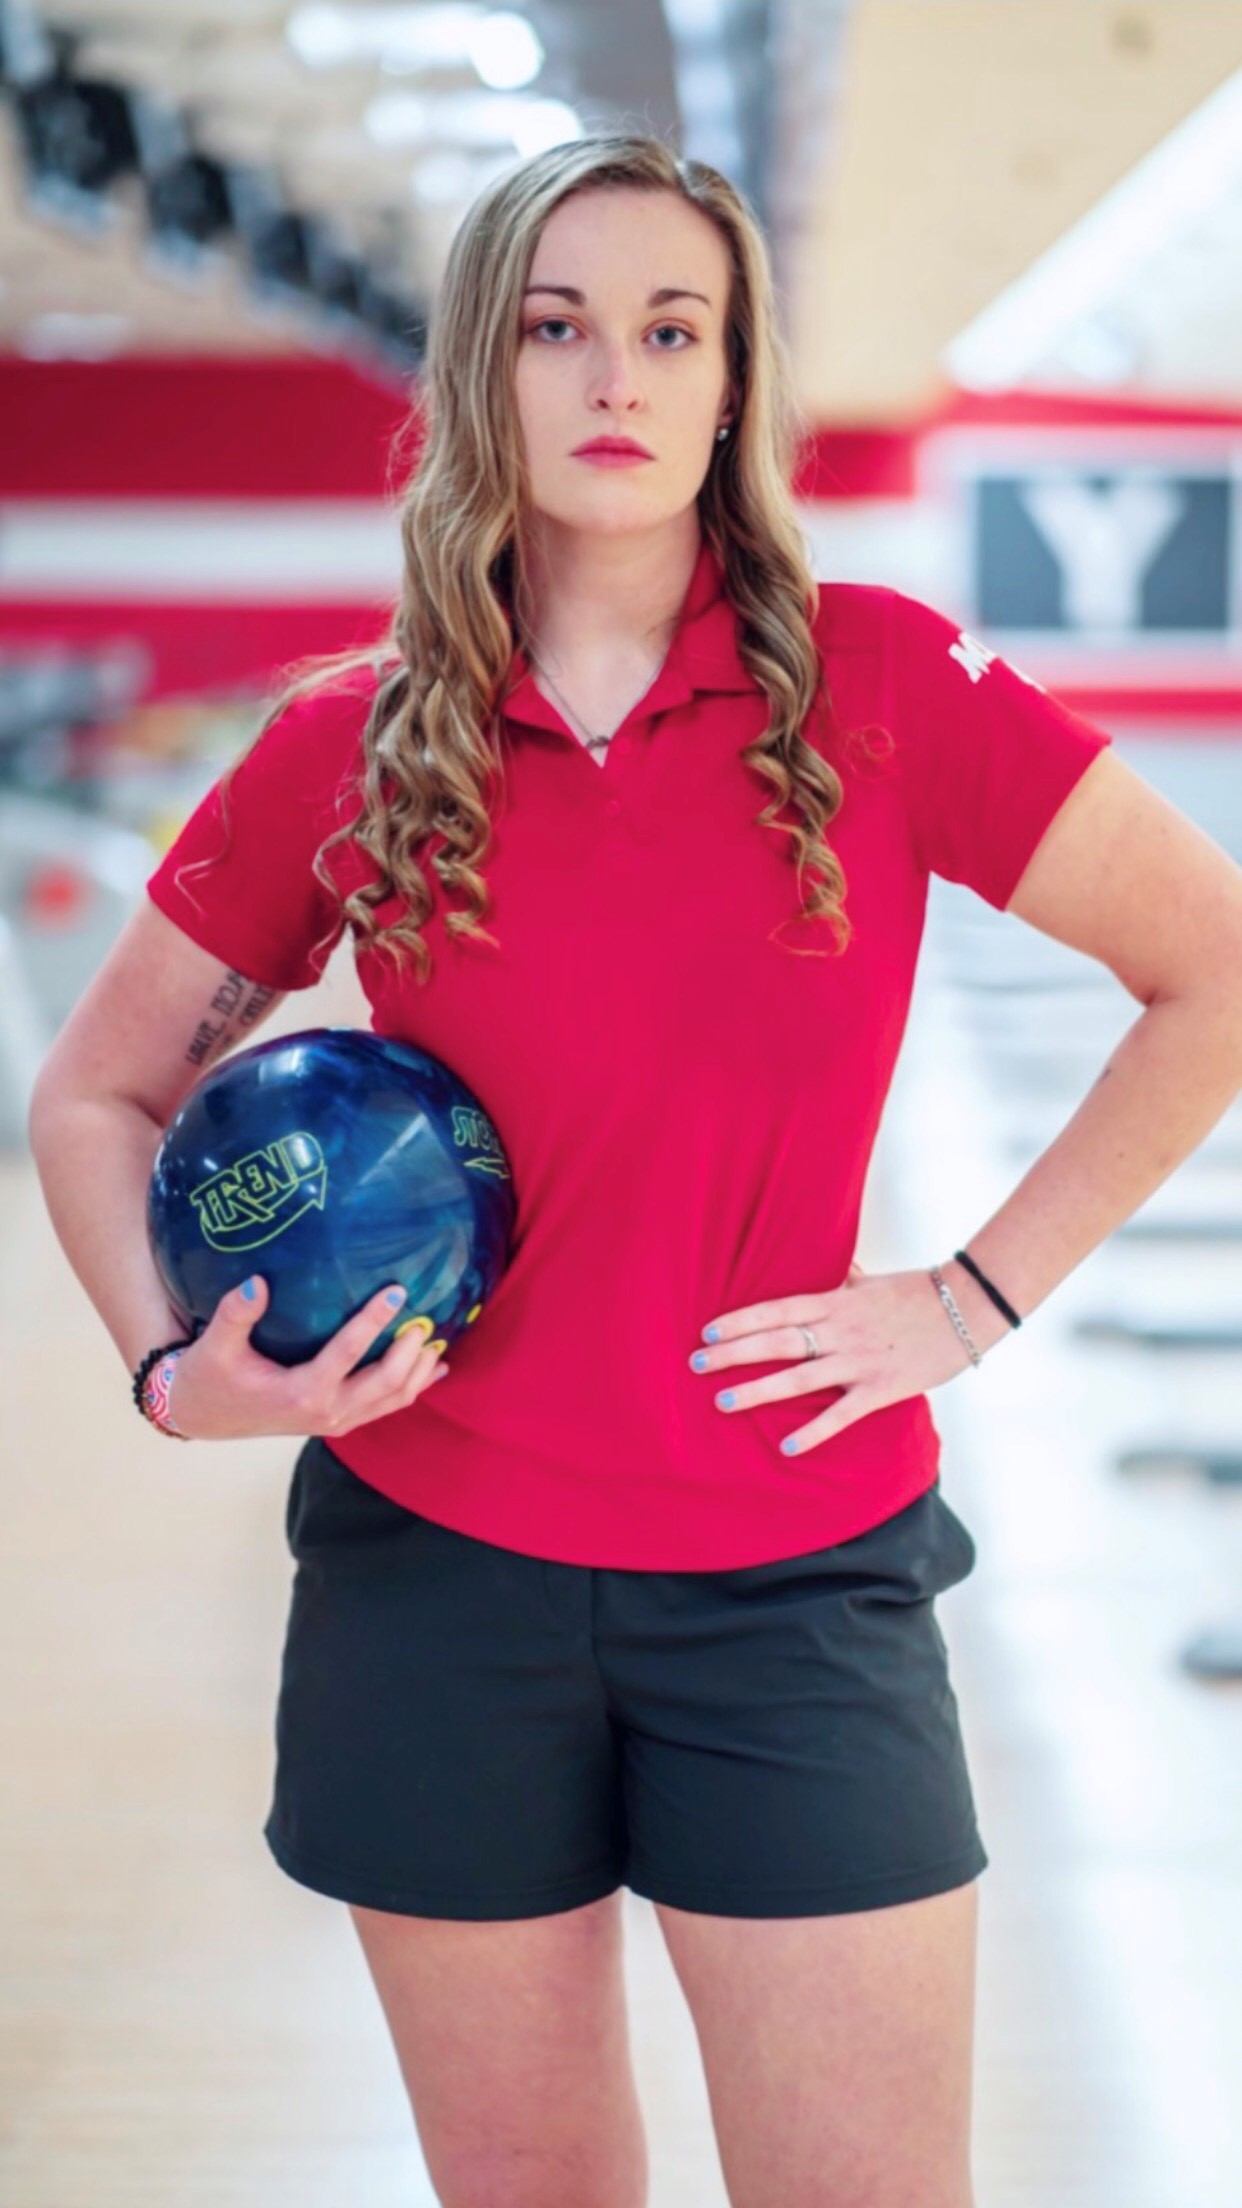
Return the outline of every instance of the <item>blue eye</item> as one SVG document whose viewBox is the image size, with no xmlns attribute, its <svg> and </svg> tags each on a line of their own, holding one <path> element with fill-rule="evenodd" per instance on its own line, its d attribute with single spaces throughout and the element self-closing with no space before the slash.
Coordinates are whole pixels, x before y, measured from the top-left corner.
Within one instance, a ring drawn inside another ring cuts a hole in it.
<svg viewBox="0 0 1242 2208">
<path fill-rule="evenodd" d="M 565 329 L 572 329 L 573 325 L 565 318 L 557 317 L 549 317 L 532 324 L 526 333 L 530 337 L 550 327 Z M 689 346 L 699 342 L 695 336 L 680 326 L 669 323 L 656 326 L 660 330 L 671 330 L 686 340 Z M 660 345 L 656 350 L 675 351 L 685 348 Z"/>
</svg>

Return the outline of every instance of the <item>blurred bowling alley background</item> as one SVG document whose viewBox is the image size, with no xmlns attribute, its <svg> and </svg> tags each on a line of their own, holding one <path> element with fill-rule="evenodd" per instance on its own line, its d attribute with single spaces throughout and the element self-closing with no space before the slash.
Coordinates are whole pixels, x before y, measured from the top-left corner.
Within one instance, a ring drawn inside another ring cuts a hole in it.
<svg viewBox="0 0 1242 2208">
<path fill-rule="evenodd" d="M 149 2202 L 163 2208 L 409 2208 L 433 2201 L 388 2037 L 344 1912 L 280 1876 L 261 1841 L 289 1566 L 280 1515 L 293 1448 L 272 1438 L 194 1460 L 137 1421 L 125 1369 L 53 1237 L 28 1150 L 26 1116 L 36 1068 L 188 813 L 255 731 L 288 661 L 378 637 L 400 568 L 391 480 L 417 451 L 419 376 L 445 254 L 462 212 L 487 181 L 535 150 L 607 125 L 651 129 L 735 179 L 766 226 L 807 433 L 796 489 L 817 576 L 887 582 L 927 600 L 1112 733 L 1120 754 L 1242 860 L 1242 0 L 536 0 L 524 7 L 348 0 L 0 0 L 0 1628 L 6 1659 L 0 1878 L 0 2197 L 22 2208 Z M 982 1883 L 973 2155 L 980 2208 L 1238 2208 L 1242 2166 L 1242 1104 L 982 1369 L 935 1393 L 946 1495 L 976 1537 L 978 1567 L 941 1610 L 991 1867 Z M 1067 1121 L 1137 1009 L 1111 973 L 936 878 L 910 1025 L 869 1186 L 860 1259 L 869 1267 L 924 1265 L 965 1242 Z M 626 1892 L 627 1972 L 656 2208 L 725 2208 L 692 2029 L 648 1902 Z M 286 999 L 267 1033 L 369 1018 L 344 939 L 318 986 Z"/>
</svg>

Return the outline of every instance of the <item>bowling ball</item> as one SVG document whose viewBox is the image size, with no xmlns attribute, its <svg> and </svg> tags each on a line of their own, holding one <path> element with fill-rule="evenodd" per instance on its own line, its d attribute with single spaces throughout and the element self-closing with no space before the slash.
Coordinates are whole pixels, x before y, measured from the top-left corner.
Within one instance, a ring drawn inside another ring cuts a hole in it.
<svg viewBox="0 0 1242 2208">
<path fill-rule="evenodd" d="M 495 1128 L 482 1105 L 449 1066 L 415 1046 L 342 1025 L 298 1031 L 232 1054 L 200 1079 L 169 1122 L 157 1151 L 148 1188 L 147 1229 L 152 1256 L 170 1302 L 188 1331 L 198 1336 L 224 1294 L 255 1272 L 267 1279 L 270 1299 L 249 1337 L 261 1354 L 287 1367 L 309 1360 L 381 1287 L 396 1282 L 407 1288 L 406 1300 L 352 1369 L 374 1362 L 422 1314 L 447 1345 L 475 1321 L 507 1266 L 516 1205 L 510 1170 Z"/>
</svg>

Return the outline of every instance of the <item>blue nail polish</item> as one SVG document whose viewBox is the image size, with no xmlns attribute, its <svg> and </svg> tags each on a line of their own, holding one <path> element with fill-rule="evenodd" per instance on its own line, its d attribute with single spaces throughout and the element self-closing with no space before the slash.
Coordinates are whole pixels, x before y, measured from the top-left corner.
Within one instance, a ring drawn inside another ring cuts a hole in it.
<svg viewBox="0 0 1242 2208">
<path fill-rule="evenodd" d="M 782 1453 L 791 1454 L 797 1452 L 798 1444 L 796 1437 L 788 1436 L 781 1441 L 780 1446 Z"/>
<path fill-rule="evenodd" d="M 726 1409 L 734 1408 L 735 1398 L 734 1391 L 728 1390 L 723 1392 L 717 1399 L 720 1406 Z"/>
<path fill-rule="evenodd" d="M 707 1369 L 708 1359 L 704 1351 L 696 1351 L 690 1358 L 691 1367 L 697 1372 L 701 1372 Z"/>
<path fill-rule="evenodd" d="M 716 1342 L 719 1338 L 719 1329 L 714 1325 L 710 1325 L 704 1329 L 704 1338 L 709 1342 Z"/>
<path fill-rule="evenodd" d="M 243 1297 L 247 1300 L 255 1300 L 257 1292 L 257 1276 L 252 1276 L 243 1283 L 242 1290 Z"/>
</svg>

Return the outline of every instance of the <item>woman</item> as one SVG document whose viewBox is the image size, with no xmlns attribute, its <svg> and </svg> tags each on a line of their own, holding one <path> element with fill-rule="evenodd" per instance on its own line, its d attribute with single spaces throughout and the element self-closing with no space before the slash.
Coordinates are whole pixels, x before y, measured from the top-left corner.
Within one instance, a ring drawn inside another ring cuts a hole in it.
<svg viewBox="0 0 1242 2208">
<path fill-rule="evenodd" d="M 647 2163 L 623 1998 L 620 1887 L 651 1897 L 694 2018 L 733 2208 L 967 2208 L 979 1834 L 933 1598 L 968 1576 L 975 1544 L 942 1497 L 927 1391 L 979 1363 L 1204 1137 L 1242 1083 L 1242 875 L 1110 752 L 1110 741 L 928 606 L 886 587 L 813 582 L 790 496 L 795 421 L 761 233 L 728 181 L 650 138 L 598 137 L 540 153 L 489 187 L 454 238 L 431 339 L 427 440 L 403 500 L 404 585 L 384 647 L 315 663 L 154 871 L 147 899 L 60 1035 L 40 1082 L 31 1131 L 55 1226 L 159 1426 L 193 1438 L 301 1434 L 286 1523 L 296 1569 L 278 1715 L 278 1775 L 265 1837 L 289 1875 L 348 1904 L 390 2024 L 431 2178 L 452 2208 L 640 2208 Z M 441 1344 L 421 1312 L 375 1367 L 350 1372 L 392 1313 L 381 1294 L 305 1367 L 274 1367 L 248 1341 L 267 1294 L 261 1271 L 181 1350 L 138 1224 L 158 1133 L 205 1064 L 254 1033 L 284 991 L 310 985 L 347 925 L 377 1030 L 416 1040 L 455 1067 L 495 1119 L 520 1204 L 512 1265 L 435 1389 Z M 1073 1120 L 999 1211 L 941 1264 L 867 1277 L 852 1260 L 864 1179 L 905 1020 L 932 871 L 1108 963 L 1145 1007 Z M 620 464 L 583 449 L 602 436 L 643 448 Z"/>
</svg>

